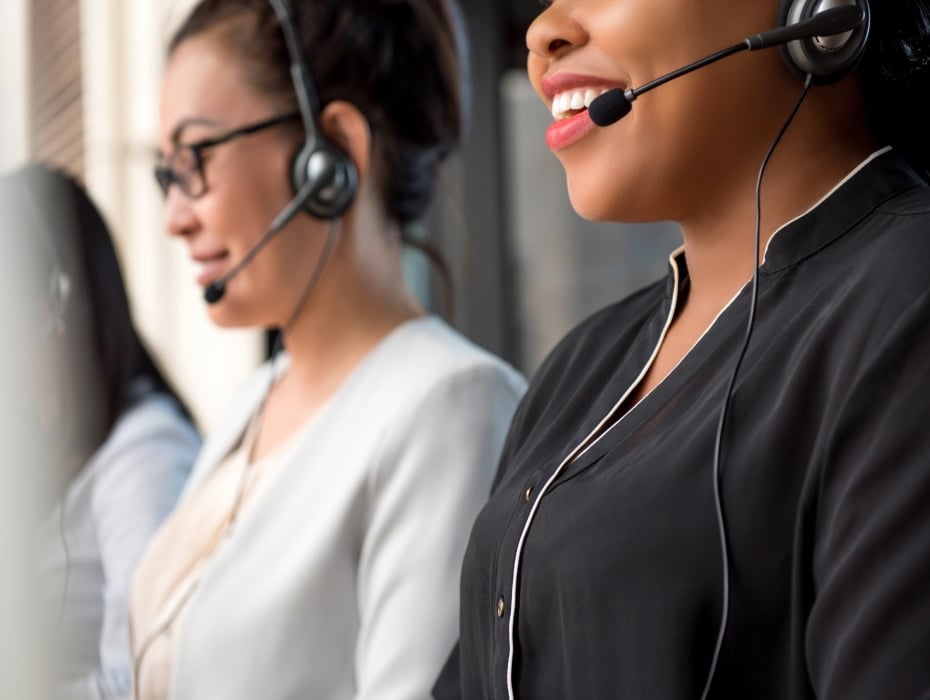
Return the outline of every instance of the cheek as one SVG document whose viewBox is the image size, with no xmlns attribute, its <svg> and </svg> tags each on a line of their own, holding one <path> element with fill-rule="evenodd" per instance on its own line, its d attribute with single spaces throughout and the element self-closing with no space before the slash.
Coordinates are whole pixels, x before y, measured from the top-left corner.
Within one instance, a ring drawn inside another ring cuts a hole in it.
<svg viewBox="0 0 930 700">
<path fill-rule="evenodd" d="M 295 218 L 263 246 L 230 283 L 223 301 L 208 307 L 212 320 L 220 326 L 246 326 L 267 325 L 281 322 L 291 307 L 309 267 L 307 260 L 317 248 L 315 231 L 307 231 L 306 214 L 298 213 Z M 229 253 L 231 265 L 240 262 L 265 235 L 273 221 L 287 205 L 293 196 L 289 175 L 290 157 L 285 153 L 270 159 L 266 150 L 264 158 L 254 158 L 247 169 L 222 173 L 223 185 L 216 190 L 216 197 L 210 201 L 210 212 L 202 214 L 205 225 L 221 237 Z"/>
<path fill-rule="evenodd" d="M 545 99 L 541 87 L 541 81 L 547 66 L 547 61 L 534 54 L 529 53 L 527 60 L 527 74 L 534 90 L 539 98 L 545 103 Z"/>
<path fill-rule="evenodd" d="M 232 180 L 213 204 L 211 218 L 218 232 L 222 233 L 231 251 L 243 254 L 263 237 L 275 218 L 286 205 L 291 197 L 290 184 L 281 172 L 269 172 L 254 168 Z"/>
</svg>

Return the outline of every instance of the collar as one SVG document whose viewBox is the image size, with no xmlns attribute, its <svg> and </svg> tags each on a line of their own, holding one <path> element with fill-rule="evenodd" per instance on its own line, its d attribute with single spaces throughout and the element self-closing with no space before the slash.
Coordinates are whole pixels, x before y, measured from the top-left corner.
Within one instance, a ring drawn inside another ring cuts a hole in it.
<svg viewBox="0 0 930 700">
<path fill-rule="evenodd" d="M 927 184 L 904 158 L 887 146 L 874 152 L 854 168 L 822 198 L 804 213 L 779 227 L 770 239 L 764 253 L 759 275 L 765 276 L 787 268 L 810 256 L 840 238 L 881 205 L 901 193 Z M 685 289 L 689 278 L 684 244 L 669 253 L 669 272 L 665 281 L 665 304 L 672 306 Z M 665 306 L 662 312 L 675 313 Z"/>
<path fill-rule="evenodd" d="M 875 152 L 856 167 L 818 202 L 803 214 L 780 227 L 770 239 L 763 258 L 760 275 L 771 274 L 797 263 L 839 239 L 885 202 L 903 192 L 926 184 L 898 153 L 887 147 Z"/>
</svg>

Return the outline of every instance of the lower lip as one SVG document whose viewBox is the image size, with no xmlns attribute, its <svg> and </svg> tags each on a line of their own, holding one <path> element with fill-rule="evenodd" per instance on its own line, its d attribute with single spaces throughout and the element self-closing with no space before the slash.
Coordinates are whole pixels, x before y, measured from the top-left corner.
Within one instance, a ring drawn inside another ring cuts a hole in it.
<svg viewBox="0 0 930 700">
<path fill-rule="evenodd" d="M 223 258 L 205 262 L 196 279 L 198 286 L 205 287 L 220 277 L 225 266 Z"/>
<path fill-rule="evenodd" d="M 546 134 L 546 141 L 549 148 L 555 152 L 574 144 L 597 127 L 591 119 L 587 110 L 574 116 L 554 122 L 548 128 Z"/>
</svg>

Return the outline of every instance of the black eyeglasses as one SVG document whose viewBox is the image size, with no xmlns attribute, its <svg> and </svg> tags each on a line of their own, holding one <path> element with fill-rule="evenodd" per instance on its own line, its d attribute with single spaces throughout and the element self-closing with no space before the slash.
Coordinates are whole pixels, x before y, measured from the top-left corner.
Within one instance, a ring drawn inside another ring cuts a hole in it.
<svg viewBox="0 0 930 700">
<path fill-rule="evenodd" d="M 188 144 L 178 144 L 168 156 L 163 163 L 154 168 L 154 176 L 165 198 L 172 184 L 176 184 L 187 197 L 194 199 L 201 197 L 208 190 L 204 172 L 202 151 L 208 148 L 223 144 L 240 137 L 255 133 L 288 121 L 300 118 L 299 111 L 277 116 L 232 130 L 220 135 Z"/>
</svg>

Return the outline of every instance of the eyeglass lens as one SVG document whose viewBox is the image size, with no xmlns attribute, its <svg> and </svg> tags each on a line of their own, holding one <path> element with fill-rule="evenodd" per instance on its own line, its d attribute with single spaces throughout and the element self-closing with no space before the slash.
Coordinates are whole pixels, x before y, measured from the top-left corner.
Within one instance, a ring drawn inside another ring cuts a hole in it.
<svg viewBox="0 0 930 700">
<path fill-rule="evenodd" d="M 200 165 L 200 160 L 194 148 L 187 146 L 178 146 L 169 156 L 164 164 L 155 168 L 155 177 L 164 196 L 167 197 L 171 184 L 177 184 L 184 194 L 193 198 L 200 196 L 205 190 L 205 184 Z"/>
</svg>

